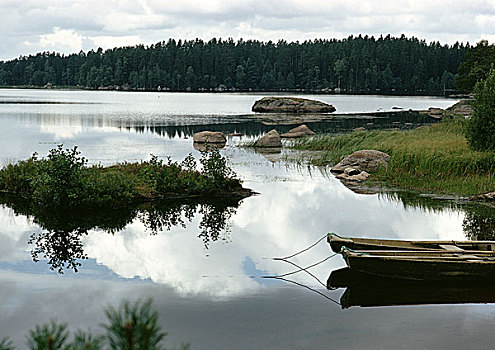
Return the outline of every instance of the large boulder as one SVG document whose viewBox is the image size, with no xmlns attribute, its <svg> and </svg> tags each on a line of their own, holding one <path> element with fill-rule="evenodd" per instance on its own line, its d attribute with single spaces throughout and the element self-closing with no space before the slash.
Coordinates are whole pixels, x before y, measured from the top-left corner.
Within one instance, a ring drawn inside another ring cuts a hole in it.
<svg viewBox="0 0 495 350">
<path fill-rule="evenodd" d="M 253 103 L 255 104 L 251 107 L 253 112 L 266 113 L 330 113 L 336 110 L 334 106 L 323 102 L 308 99 L 289 97 L 265 97 Z"/>
<path fill-rule="evenodd" d="M 304 124 L 301 125 L 295 128 L 289 130 L 288 132 L 281 135 L 282 138 L 298 138 L 304 136 L 311 136 L 316 134 L 311 130 Z"/>
<path fill-rule="evenodd" d="M 205 131 L 200 131 L 202 132 L 198 132 L 193 135 L 193 142 L 196 143 L 200 143 L 219 144 L 226 143 L 226 139 L 225 135 L 221 132 Z"/>
<path fill-rule="evenodd" d="M 373 150 L 361 150 L 355 152 L 341 160 L 340 162 L 331 168 L 331 171 L 337 173 L 344 173 L 346 169 L 351 168 L 356 170 L 360 172 L 364 171 L 368 173 L 376 172 L 381 168 L 385 168 L 388 164 L 390 156 L 384 152 Z M 347 170 L 348 173 L 351 170 Z"/>
<path fill-rule="evenodd" d="M 255 142 L 254 147 L 282 147 L 281 138 L 278 132 L 274 129 L 273 129 L 266 134 Z"/>
<path fill-rule="evenodd" d="M 342 180 L 349 181 L 358 182 L 366 180 L 369 176 L 369 173 L 365 171 L 361 171 L 357 169 L 353 168 L 347 168 L 341 173 L 337 173 L 336 177 Z"/>
</svg>

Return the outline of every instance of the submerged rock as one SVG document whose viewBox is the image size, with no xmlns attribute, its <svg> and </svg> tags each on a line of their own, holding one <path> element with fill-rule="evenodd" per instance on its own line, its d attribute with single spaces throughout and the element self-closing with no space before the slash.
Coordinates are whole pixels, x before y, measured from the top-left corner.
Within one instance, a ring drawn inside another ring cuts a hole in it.
<svg viewBox="0 0 495 350">
<path fill-rule="evenodd" d="M 375 150 L 361 150 L 355 152 L 348 156 L 343 159 L 337 164 L 331 168 L 331 171 L 337 173 L 345 173 L 346 169 L 349 168 L 355 169 L 360 172 L 364 171 L 368 173 L 376 172 L 381 168 L 387 167 L 390 156 L 383 152 Z"/>
<path fill-rule="evenodd" d="M 316 134 L 304 124 L 301 125 L 295 128 L 289 130 L 288 132 L 281 135 L 282 138 L 298 138 L 304 136 L 311 136 Z"/>
<path fill-rule="evenodd" d="M 265 97 L 255 102 L 252 108 L 252 112 L 267 113 L 330 113 L 336 111 L 335 107 L 329 104 L 319 101 L 301 98 L 287 97 Z"/>
<path fill-rule="evenodd" d="M 282 147 L 281 138 L 278 132 L 274 129 L 273 129 L 266 134 L 255 142 L 254 147 Z"/>
<path fill-rule="evenodd" d="M 198 132 L 193 135 L 193 142 L 196 143 L 208 143 L 217 144 L 226 143 L 226 139 L 225 135 L 221 132 L 205 131 L 200 131 L 202 132 Z"/>
</svg>

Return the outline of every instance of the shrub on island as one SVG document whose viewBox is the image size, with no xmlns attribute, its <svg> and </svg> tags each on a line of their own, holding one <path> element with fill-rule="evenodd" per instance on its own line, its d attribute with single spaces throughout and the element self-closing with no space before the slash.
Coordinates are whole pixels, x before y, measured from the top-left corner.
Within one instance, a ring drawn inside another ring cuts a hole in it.
<svg viewBox="0 0 495 350">
<path fill-rule="evenodd" d="M 106 167 L 98 165 L 87 166 L 87 159 L 81 156 L 77 148 L 65 149 L 60 145 L 51 150 L 46 158 L 39 158 L 36 153 L 28 159 L 7 165 L 0 170 L 0 191 L 16 194 L 24 198 L 32 200 L 41 205 L 74 207 L 79 206 L 95 207 L 102 206 L 121 206 L 141 202 L 167 198 L 206 196 L 234 196 L 245 197 L 250 195 L 251 191 L 242 187 L 240 180 L 229 166 L 226 159 L 218 151 L 203 152 L 200 161 L 202 171 L 197 170 L 197 162 L 190 153 L 181 163 L 173 161 L 169 158 L 165 161 L 153 155 L 150 160 L 137 163 L 123 163 Z"/>
</svg>

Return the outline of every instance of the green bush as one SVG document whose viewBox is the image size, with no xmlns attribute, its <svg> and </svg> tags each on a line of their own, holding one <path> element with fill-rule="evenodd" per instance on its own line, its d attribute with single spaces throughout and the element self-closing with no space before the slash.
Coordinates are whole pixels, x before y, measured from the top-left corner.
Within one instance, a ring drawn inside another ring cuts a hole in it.
<svg viewBox="0 0 495 350">
<path fill-rule="evenodd" d="M 0 339 L 0 350 L 13 350 L 15 349 L 12 342 L 9 338 L 2 338 L 4 339 Z"/>
<path fill-rule="evenodd" d="M 28 345 L 31 350 L 51 350 L 64 349 L 65 343 L 67 341 L 69 334 L 66 323 L 57 324 L 55 320 L 51 320 L 49 324 L 39 325 L 33 330 L 29 331 L 28 341 Z"/>
<path fill-rule="evenodd" d="M 167 333 L 163 332 L 161 327 L 158 323 L 158 312 L 153 309 L 151 299 L 143 301 L 138 301 L 134 303 L 123 301 L 118 308 L 108 307 L 105 312 L 108 323 L 101 325 L 106 329 L 106 333 L 97 335 L 79 330 L 75 332 L 71 343 L 69 339 L 68 323 L 58 323 L 54 320 L 42 325 L 37 325 L 34 329 L 29 331 L 27 338 L 27 345 L 30 350 L 98 350 L 103 349 L 126 350 L 152 350 L 165 349 L 163 341 Z M 14 350 L 15 348 L 11 340 L 3 337 L 0 341 L 0 350 Z M 189 344 L 184 344 L 178 348 L 183 350 L 190 349 Z"/>
<path fill-rule="evenodd" d="M 203 168 L 201 172 L 196 169 L 197 164 L 191 153 L 180 163 L 173 161 L 169 158 L 165 161 L 153 155 L 150 161 L 138 163 L 125 163 L 107 167 L 96 166 L 86 167 L 87 161 L 76 148 L 64 150 L 60 144 L 57 148 L 50 150 L 47 158 L 38 159 L 36 152 L 30 159 L 13 164 L 9 164 L 0 170 L 0 191 L 12 193 L 33 201 L 38 204 L 54 207 L 71 207 L 82 206 L 89 207 L 116 206 L 120 207 L 148 200 L 171 197 L 201 196 L 214 192 L 221 193 L 242 190 L 241 182 L 229 166 L 226 159 L 217 151 L 203 153 L 200 162 Z"/>
<path fill-rule="evenodd" d="M 480 151 L 491 151 L 495 150 L 495 70 L 492 66 L 485 80 L 477 82 L 474 90 L 475 96 L 475 100 L 473 104 L 473 114 L 468 121 L 465 132 L 467 140 L 471 148 Z"/>
<path fill-rule="evenodd" d="M 110 348 L 116 350 L 132 349 L 148 350 L 161 349 L 160 344 L 166 335 L 158 324 L 158 313 L 152 309 L 152 303 L 150 299 L 143 302 L 137 302 L 131 305 L 128 301 L 124 301 L 119 308 L 110 307 L 104 312 L 109 323 L 103 325 L 107 332 L 107 338 Z"/>
<path fill-rule="evenodd" d="M 37 175 L 33 180 L 34 197 L 36 201 L 44 204 L 58 206 L 65 205 L 69 205 L 78 201 L 83 194 L 83 186 L 81 176 L 81 171 L 87 162 L 85 158 L 80 156 L 80 153 L 75 146 L 73 149 L 63 149 L 62 145 L 58 145 L 58 147 L 49 151 L 47 159 L 38 160 Z"/>
</svg>

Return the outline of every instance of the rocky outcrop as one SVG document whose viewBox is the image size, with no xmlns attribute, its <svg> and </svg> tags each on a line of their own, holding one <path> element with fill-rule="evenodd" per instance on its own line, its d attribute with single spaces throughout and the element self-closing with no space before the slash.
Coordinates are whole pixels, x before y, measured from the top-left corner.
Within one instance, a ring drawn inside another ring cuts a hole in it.
<svg viewBox="0 0 495 350">
<path fill-rule="evenodd" d="M 331 168 L 331 171 L 335 173 L 345 173 L 346 171 L 351 175 L 349 168 L 354 169 L 360 173 L 363 172 L 370 173 L 378 171 L 381 168 L 387 167 L 390 156 L 384 152 L 373 150 L 361 150 L 355 152 L 348 156 L 343 159 L 337 164 Z"/>
<path fill-rule="evenodd" d="M 273 129 L 266 134 L 255 142 L 254 147 L 282 147 L 281 138 L 278 132 L 274 129 Z"/>
<path fill-rule="evenodd" d="M 267 113 L 330 113 L 336 110 L 334 106 L 323 102 L 308 99 L 288 97 L 265 97 L 260 100 L 256 101 L 252 107 L 252 112 Z"/>
<path fill-rule="evenodd" d="M 304 136 L 311 136 L 316 134 L 304 124 L 301 125 L 295 128 L 289 130 L 288 132 L 281 135 L 282 138 L 298 138 Z"/>
<path fill-rule="evenodd" d="M 369 176 L 370 175 L 368 172 L 359 170 L 354 168 L 347 168 L 341 173 L 337 173 L 336 177 L 342 180 L 348 181 L 352 181 L 357 182 L 366 180 Z"/>
<path fill-rule="evenodd" d="M 481 194 L 470 197 L 467 199 L 471 200 L 485 202 L 495 202 L 495 192 L 488 192 L 490 193 Z"/>
<path fill-rule="evenodd" d="M 193 135 L 193 142 L 196 143 L 200 143 L 219 144 L 226 143 L 226 139 L 225 135 L 221 132 L 205 131 L 200 131 L 202 132 L 198 132 Z"/>
<path fill-rule="evenodd" d="M 473 111 L 472 105 L 473 99 L 462 99 L 457 103 L 452 106 L 447 108 L 446 110 L 453 113 L 457 115 L 461 115 L 465 117 L 468 117 L 472 115 Z"/>
<path fill-rule="evenodd" d="M 441 108 L 437 108 L 431 107 L 428 110 L 428 114 L 429 116 L 434 118 L 439 119 L 443 118 L 445 111 L 445 110 Z"/>
</svg>

